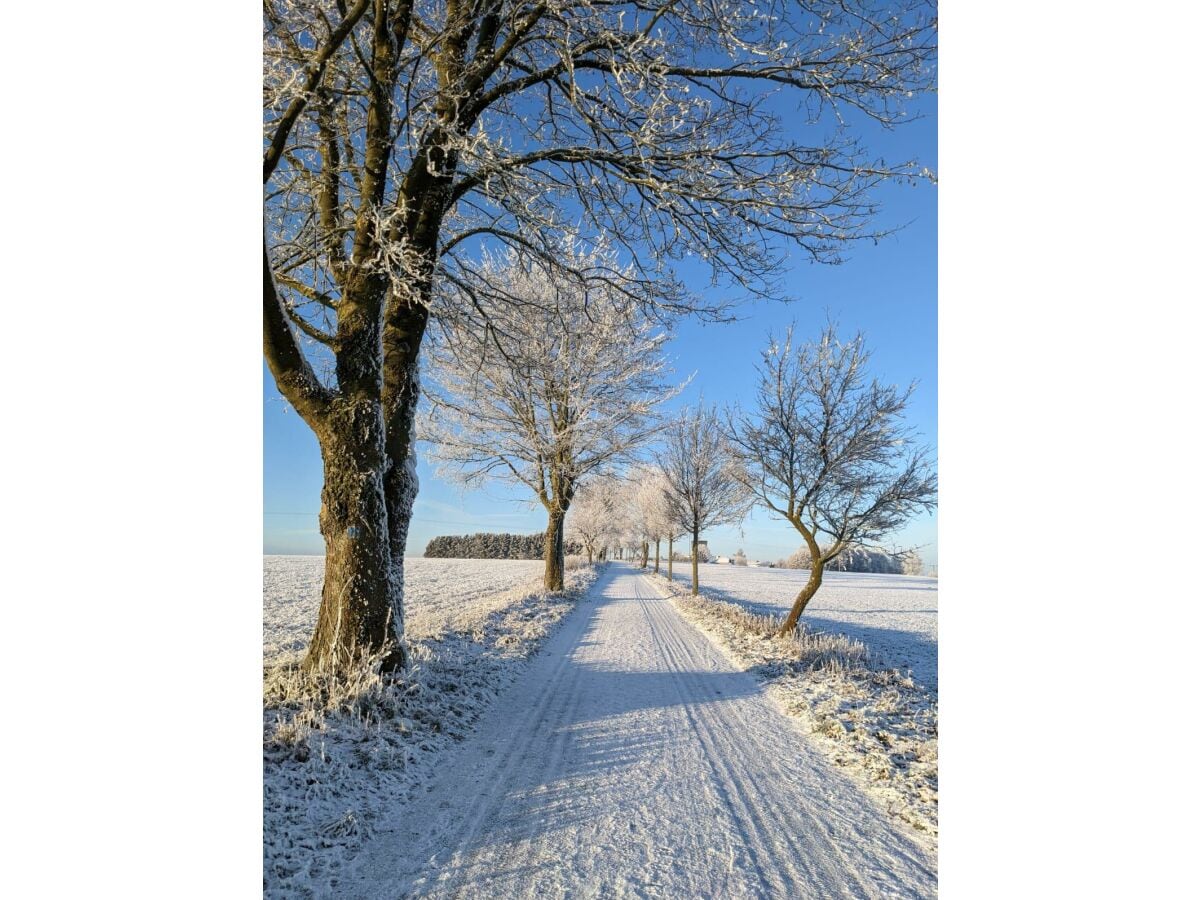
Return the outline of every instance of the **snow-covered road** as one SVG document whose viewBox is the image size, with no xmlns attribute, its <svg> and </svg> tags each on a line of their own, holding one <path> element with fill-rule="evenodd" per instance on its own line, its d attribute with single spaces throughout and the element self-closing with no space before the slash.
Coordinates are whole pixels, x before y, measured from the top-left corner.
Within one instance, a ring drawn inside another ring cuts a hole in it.
<svg viewBox="0 0 1200 900">
<path fill-rule="evenodd" d="M 423 798 L 398 808 L 392 821 L 384 823 L 353 866 L 358 883 L 341 885 L 342 896 L 585 897 L 934 897 L 937 865 L 926 851 L 826 760 L 763 692 L 750 674 L 739 671 L 633 568 L 614 563 L 507 693 L 498 698 L 475 732 L 446 762 L 442 775 Z"/>
</svg>

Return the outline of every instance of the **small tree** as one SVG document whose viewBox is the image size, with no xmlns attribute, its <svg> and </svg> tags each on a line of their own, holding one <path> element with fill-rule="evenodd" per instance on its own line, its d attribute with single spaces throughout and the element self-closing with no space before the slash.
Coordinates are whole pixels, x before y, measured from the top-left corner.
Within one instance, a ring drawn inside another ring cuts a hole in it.
<svg viewBox="0 0 1200 900">
<path fill-rule="evenodd" d="M 793 351 L 790 327 L 782 344 L 773 340 L 762 355 L 755 410 L 730 415 L 729 435 L 741 461 L 743 481 L 757 501 L 792 524 L 804 539 L 811 561 L 810 576 L 782 626 L 781 633 L 789 633 L 820 586 L 826 565 L 852 544 L 876 541 L 898 528 L 918 512 L 932 510 L 936 504 L 937 479 L 925 449 L 912 447 L 912 431 L 901 426 L 902 414 L 914 388 L 901 391 L 866 378 L 868 355 L 861 333 L 845 343 L 838 339 L 834 323 L 828 324 L 817 342 L 805 344 Z M 818 541 L 823 534 L 829 541 L 823 548 Z"/>
<path fill-rule="evenodd" d="M 565 518 L 576 491 L 586 479 L 606 471 L 629 456 L 659 430 L 653 414 L 657 405 L 676 394 L 662 379 L 667 366 L 660 351 L 667 335 L 636 314 L 626 295 L 613 288 L 614 264 L 601 254 L 574 261 L 578 270 L 602 269 L 606 276 L 596 283 L 555 280 L 542 265 L 513 251 L 489 262 L 489 291 L 504 295 L 504 301 L 489 304 L 489 295 L 473 289 L 470 299 L 488 308 L 489 326 L 481 332 L 472 325 L 450 322 L 434 344 L 435 378 L 427 435 L 445 471 L 469 484 L 497 476 L 528 486 L 547 511 L 545 589 L 563 590 L 563 538 Z"/>
<path fill-rule="evenodd" d="M 666 475 L 669 488 L 670 519 L 691 536 L 692 594 L 697 594 L 699 586 L 699 538 L 703 530 L 720 525 L 740 522 L 748 509 L 750 497 L 744 489 L 738 466 L 720 426 L 719 416 L 714 408 L 700 407 L 686 412 L 667 429 L 665 447 L 658 456 L 658 463 Z"/>
</svg>

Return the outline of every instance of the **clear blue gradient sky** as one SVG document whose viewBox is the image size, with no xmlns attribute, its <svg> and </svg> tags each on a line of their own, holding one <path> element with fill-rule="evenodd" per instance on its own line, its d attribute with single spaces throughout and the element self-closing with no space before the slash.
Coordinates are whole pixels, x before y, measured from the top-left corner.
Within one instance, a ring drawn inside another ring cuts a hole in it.
<svg viewBox="0 0 1200 900">
<path fill-rule="evenodd" d="M 935 186 L 888 185 L 875 193 L 882 210 L 876 225 L 903 229 L 876 244 L 866 240 L 848 248 L 841 266 L 815 265 L 796 258 L 783 287 L 791 302 L 758 302 L 741 307 L 738 322 L 724 325 L 681 324 L 668 350 L 680 380 L 694 372 L 696 377 L 670 409 L 703 400 L 724 405 L 752 397 L 756 363 L 769 331 L 781 331 L 794 319 L 800 339 L 816 336 L 828 313 L 838 321 L 842 332 L 864 331 L 873 353 L 871 371 L 882 380 L 902 385 L 918 381 L 907 420 L 936 451 L 937 424 L 937 206 Z M 264 364 L 264 553 L 323 554 L 317 523 L 322 477 L 318 443 L 302 420 L 283 403 Z M 530 505 L 528 492 L 500 484 L 468 493 L 438 478 L 422 451 L 418 467 L 421 484 L 408 544 L 408 555 L 420 555 L 434 535 L 490 531 L 535 532 L 545 528 L 545 512 Z M 705 536 L 714 552 L 728 554 L 741 547 L 752 558 L 772 560 L 792 553 L 801 543 L 791 526 L 757 510 L 742 526 L 716 529 Z M 932 100 L 922 105 L 922 118 L 887 133 L 876 130 L 866 135 L 872 150 L 889 159 L 915 158 L 936 172 L 936 106 Z M 937 513 L 916 520 L 894 537 L 895 544 L 918 547 L 927 565 L 937 563 Z M 707 282 L 707 270 L 697 267 L 680 271 L 694 289 L 702 290 Z"/>
</svg>

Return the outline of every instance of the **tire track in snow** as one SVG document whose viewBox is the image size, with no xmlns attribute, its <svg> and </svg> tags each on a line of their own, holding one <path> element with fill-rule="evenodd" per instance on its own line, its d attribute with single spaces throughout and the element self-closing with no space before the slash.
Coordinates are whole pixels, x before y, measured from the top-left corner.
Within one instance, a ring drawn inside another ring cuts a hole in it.
<svg viewBox="0 0 1200 900">
<path fill-rule="evenodd" d="M 822 896 L 872 896 L 870 885 L 856 870 L 856 864 L 827 836 L 827 829 L 811 815 L 808 807 L 779 803 L 778 796 L 791 794 L 787 789 L 796 783 L 777 763 L 777 752 L 766 752 L 761 742 L 752 743 L 731 739 L 733 735 L 755 734 L 761 739 L 761 732 L 741 714 L 741 705 L 719 702 L 691 691 L 684 699 L 695 711 L 695 734 L 709 749 L 708 758 L 719 764 L 725 782 L 735 788 L 729 796 L 732 813 L 745 824 L 745 835 L 764 855 L 781 855 L 798 866 L 805 877 L 796 883 L 793 871 L 764 873 L 768 880 L 786 879 L 778 887 L 781 896 L 793 896 L 818 884 Z M 656 632 L 662 635 L 661 646 L 678 671 L 702 668 L 722 669 L 729 664 L 715 653 L 699 631 L 696 640 L 685 640 L 684 629 L 688 628 L 671 606 L 658 602 Z M 846 876 L 836 883 L 822 883 L 830 874 Z M 748 757 L 747 749 L 757 750 L 753 761 Z M 814 858 L 823 860 L 820 867 L 813 864 Z"/>
<path fill-rule="evenodd" d="M 777 873 L 764 869 L 762 861 L 771 857 L 763 838 L 763 830 L 753 810 L 748 805 L 735 777 L 722 752 L 716 749 L 711 717 L 702 713 L 699 704 L 713 702 L 714 698 L 700 695 L 698 691 L 687 686 L 682 679 L 676 678 L 672 683 L 687 718 L 689 729 L 705 750 L 703 757 L 715 787 L 715 793 L 738 825 L 738 831 L 749 841 L 745 848 L 757 875 L 783 896 L 791 895 L 795 885 L 789 880 L 781 882 Z M 677 663 L 677 655 L 670 646 L 661 622 L 661 616 L 652 614 L 644 601 L 639 580 L 634 584 L 634 593 L 646 618 L 648 630 L 664 659 L 673 664 Z"/>
<path fill-rule="evenodd" d="M 396 811 L 396 824 L 369 846 L 357 865 L 358 885 L 346 885 L 347 896 L 630 897 L 927 897 L 937 891 L 932 862 L 912 840 L 815 751 L 747 673 L 740 672 L 630 567 L 613 565 L 592 589 L 594 602 L 582 602 L 447 763 L 443 777 L 428 793 Z"/>
<path fill-rule="evenodd" d="M 753 731 L 760 747 L 773 747 L 764 771 L 756 773 L 754 766 L 744 766 L 739 780 L 755 786 L 762 801 L 756 804 L 793 814 L 792 807 L 778 805 L 779 792 L 770 786 L 786 781 L 795 791 L 809 795 L 821 790 L 827 795 L 816 818 L 811 806 L 795 808 L 794 813 L 804 819 L 806 831 L 817 845 L 843 862 L 844 869 L 855 880 L 856 894 L 869 888 L 857 868 L 865 865 L 873 867 L 871 882 L 881 883 L 899 868 L 926 872 L 932 879 L 934 866 L 924 851 L 906 842 L 893 847 L 894 859 L 854 854 L 854 864 L 843 848 L 878 842 L 882 834 L 897 826 L 882 813 L 877 817 L 856 815 L 861 805 L 861 790 L 830 764 L 824 754 L 807 742 L 794 720 L 784 714 L 778 724 L 787 724 L 780 728 L 766 728 L 747 720 L 745 704 L 720 704 L 718 713 L 728 727 L 711 729 L 715 735 Z M 673 626 L 664 629 L 683 666 L 729 668 L 736 666 L 699 629 L 681 617 L 668 601 L 665 608 Z M 666 599 L 652 582 L 641 580 L 653 596 Z M 695 640 L 679 640 L 682 632 L 694 634 Z M 769 782 L 765 790 L 759 786 L 766 775 Z"/>
<path fill-rule="evenodd" d="M 547 683 L 560 684 L 561 690 L 543 692 L 521 718 L 510 720 L 512 735 L 492 742 L 482 750 L 484 759 L 474 761 L 472 782 L 477 788 L 474 804 L 454 811 L 452 801 L 443 799 L 437 802 L 438 809 L 452 809 L 449 817 L 425 814 L 419 817 L 421 825 L 404 827 L 405 837 L 413 843 L 408 858 L 408 862 L 418 861 L 423 868 L 440 868 L 455 864 L 455 859 L 445 860 L 445 853 L 466 844 L 478 830 L 494 803 L 493 792 L 495 786 L 504 784 L 525 759 L 530 748 L 519 736 L 543 732 L 551 721 L 562 720 L 563 710 L 554 716 L 548 715 L 548 709 L 556 700 L 560 706 L 570 701 L 581 673 L 574 667 L 570 653 L 548 654 L 540 659 L 553 662 L 545 673 Z M 382 835 L 366 853 L 367 863 L 377 863 L 376 857 L 381 850 L 386 854 L 384 865 L 393 863 L 388 845 L 402 840 L 397 827 Z M 577 610 L 569 615 L 552 641 L 564 633 L 581 631 L 585 621 Z M 403 876 L 417 873 L 392 870 L 387 873 L 387 882 L 403 881 Z M 404 896 L 406 892 L 392 893 L 393 887 L 384 887 L 384 896 Z M 412 803 L 418 808 L 430 805 L 417 798 Z M 435 786 L 430 786 L 429 795 L 441 797 Z M 602 577 L 593 587 L 593 591 L 609 579 Z M 504 744 L 504 749 L 497 753 L 496 744 Z"/>
</svg>

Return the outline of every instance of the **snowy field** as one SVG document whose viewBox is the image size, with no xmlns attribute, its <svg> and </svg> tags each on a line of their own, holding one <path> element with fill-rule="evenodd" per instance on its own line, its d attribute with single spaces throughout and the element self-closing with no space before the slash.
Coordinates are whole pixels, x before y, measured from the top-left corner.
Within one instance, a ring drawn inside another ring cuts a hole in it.
<svg viewBox="0 0 1200 900">
<path fill-rule="evenodd" d="M 937 579 L 917 576 L 826 572 L 820 590 L 807 607 L 802 619 L 811 629 L 841 633 L 862 642 L 869 649 L 873 665 L 910 671 L 914 680 L 936 694 L 938 686 L 937 669 Z M 809 571 L 703 564 L 699 567 L 701 587 L 712 597 L 736 603 L 757 614 L 778 615 L 786 613 L 807 580 Z M 675 563 L 675 580 L 690 586 L 690 563 Z"/>
<path fill-rule="evenodd" d="M 541 560 L 465 560 L 410 557 L 405 559 L 406 587 L 406 629 L 411 636 L 428 636 L 451 626 L 456 616 L 482 597 L 503 593 L 537 579 L 545 565 Z M 274 556 L 266 555 L 264 559 L 263 610 L 263 642 L 264 660 L 270 662 L 305 649 L 316 622 L 324 570 L 324 556 Z"/>
</svg>

